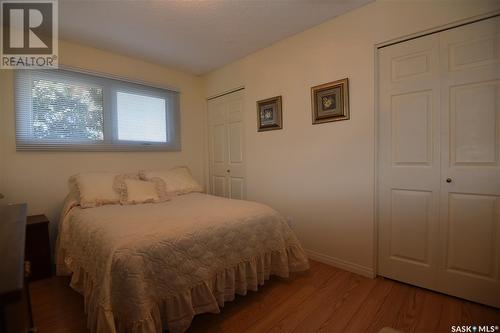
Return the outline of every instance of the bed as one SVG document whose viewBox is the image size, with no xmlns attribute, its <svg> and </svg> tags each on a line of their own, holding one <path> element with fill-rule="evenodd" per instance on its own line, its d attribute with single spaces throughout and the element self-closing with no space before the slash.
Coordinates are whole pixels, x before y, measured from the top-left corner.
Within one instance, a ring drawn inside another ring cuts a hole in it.
<svg viewBox="0 0 500 333">
<path fill-rule="evenodd" d="M 250 290 L 254 291 L 272 275 L 289 278 L 290 272 L 308 270 L 308 260 L 300 244 L 283 217 L 268 206 L 254 202 L 228 199 L 200 193 L 191 193 L 178 196 L 167 202 L 127 205 L 115 204 L 83 209 L 78 206 L 78 201 L 70 195 L 66 200 L 60 221 L 57 251 L 57 271 L 59 275 L 71 275 L 71 286 L 84 296 L 90 332 L 105 333 L 138 333 L 161 332 L 166 329 L 170 332 L 182 332 L 188 329 L 195 314 L 208 312 L 217 314 L 225 302 L 233 300 L 236 294 L 244 295 Z"/>
</svg>

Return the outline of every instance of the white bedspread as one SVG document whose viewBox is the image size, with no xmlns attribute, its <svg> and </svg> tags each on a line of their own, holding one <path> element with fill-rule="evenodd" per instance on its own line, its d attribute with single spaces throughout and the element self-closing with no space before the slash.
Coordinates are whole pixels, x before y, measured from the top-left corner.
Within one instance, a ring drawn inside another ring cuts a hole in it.
<svg viewBox="0 0 500 333">
<path fill-rule="evenodd" d="M 170 202 L 123 206 L 113 205 L 84 209 L 67 204 L 60 223 L 57 254 L 58 274 L 72 274 L 71 286 L 84 295 L 89 328 L 93 332 L 104 333 L 125 332 L 140 333 L 159 332 L 167 328 L 172 332 L 182 332 L 188 328 L 194 315 L 203 312 L 219 312 L 219 306 L 234 298 L 235 294 L 246 294 L 247 290 L 255 290 L 271 275 L 288 277 L 290 271 L 300 271 L 308 268 L 308 261 L 297 239 L 282 216 L 268 206 L 248 201 L 231 200 L 198 193 L 176 197 Z"/>
</svg>

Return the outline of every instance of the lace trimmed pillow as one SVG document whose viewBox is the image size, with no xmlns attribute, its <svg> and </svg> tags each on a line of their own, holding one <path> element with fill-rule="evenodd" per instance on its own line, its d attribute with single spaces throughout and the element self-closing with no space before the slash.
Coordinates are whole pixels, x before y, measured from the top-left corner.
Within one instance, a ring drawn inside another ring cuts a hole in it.
<svg viewBox="0 0 500 333">
<path fill-rule="evenodd" d="M 157 171 L 147 171 L 143 170 L 139 171 L 140 178 L 144 180 L 150 180 L 148 181 L 156 180 L 161 182 L 165 192 L 168 196 L 185 194 L 193 192 L 204 192 L 203 188 L 193 177 L 188 167 L 176 167 L 169 170 Z"/>
<path fill-rule="evenodd" d="M 88 173 L 82 173 L 71 176 L 68 182 L 70 188 L 70 192 L 79 198 L 79 203 L 82 208 L 90 208 L 108 204 L 120 204 L 120 199 L 119 192 L 116 190 L 114 185 L 116 176 L 120 174 L 117 173 L 101 172 L 92 172 Z"/>
<path fill-rule="evenodd" d="M 160 179 L 153 179 L 149 181 L 139 179 L 139 175 L 120 175 L 115 178 L 115 188 L 120 194 L 120 203 L 125 205 L 128 204 L 155 203 L 162 202 L 170 200 L 166 193 L 163 183 Z"/>
</svg>

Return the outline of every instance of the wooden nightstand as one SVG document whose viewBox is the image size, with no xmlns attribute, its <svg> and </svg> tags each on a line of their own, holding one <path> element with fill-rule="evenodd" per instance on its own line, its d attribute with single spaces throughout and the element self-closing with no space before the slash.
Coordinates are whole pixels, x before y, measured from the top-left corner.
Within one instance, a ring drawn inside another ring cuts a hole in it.
<svg viewBox="0 0 500 333">
<path fill-rule="evenodd" d="M 50 223 L 48 219 L 45 215 L 35 215 L 33 216 L 28 216 L 27 219 L 26 240 L 25 245 L 25 260 L 29 262 L 31 267 L 31 274 L 29 278 L 30 281 L 38 280 L 52 276 L 51 252 L 49 236 L 49 225 Z"/>
</svg>

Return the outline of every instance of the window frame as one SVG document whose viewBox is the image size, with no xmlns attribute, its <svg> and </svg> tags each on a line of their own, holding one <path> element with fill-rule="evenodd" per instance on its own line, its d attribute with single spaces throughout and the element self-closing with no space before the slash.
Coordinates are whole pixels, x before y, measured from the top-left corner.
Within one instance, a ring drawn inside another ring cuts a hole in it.
<svg viewBox="0 0 500 333">
<path fill-rule="evenodd" d="M 21 151 L 181 151 L 180 136 L 180 122 L 179 91 L 151 85 L 141 82 L 100 74 L 64 68 L 65 69 L 17 70 L 15 74 L 15 106 L 16 128 L 16 150 Z M 32 83 L 37 79 L 78 85 L 79 84 L 102 88 L 103 110 L 103 140 L 85 140 L 81 141 L 71 140 L 66 141 L 46 139 L 33 139 L 29 127 L 31 123 L 29 118 L 32 113 Z M 164 99 L 166 108 L 165 113 L 167 142 L 157 142 L 118 140 L 117 103 L 117 92 L 132 93 Z"/>
</svg>

